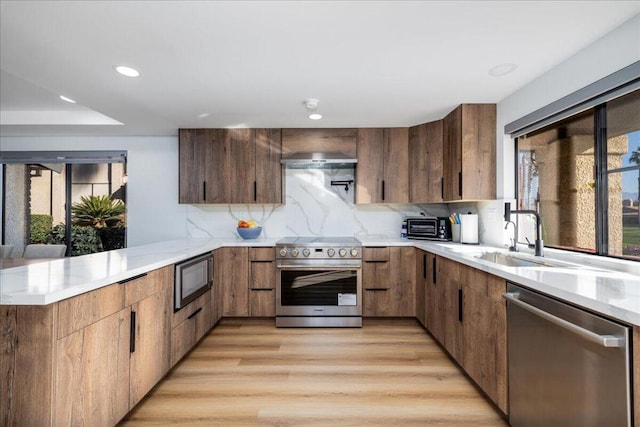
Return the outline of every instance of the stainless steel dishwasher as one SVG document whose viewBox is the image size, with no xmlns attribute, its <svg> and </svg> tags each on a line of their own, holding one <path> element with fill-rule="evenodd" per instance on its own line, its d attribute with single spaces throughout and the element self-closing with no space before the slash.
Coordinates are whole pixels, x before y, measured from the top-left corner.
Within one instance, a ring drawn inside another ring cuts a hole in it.
<svg viewBox="0 0 640 427">
<path fill-rule="evenodd" d="M 507 301 L 508 328 L 509 421 L 513 427 L 546 426 L 609 426 L 631 426 L 630 350 L 629 328 L 510 283 L 504 297 Z"/>
</svg>

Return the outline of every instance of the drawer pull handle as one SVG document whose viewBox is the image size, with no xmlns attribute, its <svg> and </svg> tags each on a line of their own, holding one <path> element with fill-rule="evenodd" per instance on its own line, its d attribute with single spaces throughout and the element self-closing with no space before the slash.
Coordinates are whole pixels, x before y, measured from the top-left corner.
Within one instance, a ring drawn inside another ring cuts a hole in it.
<svg viewBox="0 0 640 427">
<path fill-rule="evenodd" d="M 202 307 L 199 308 L 194 312 L 190 315 L 189 314 L 188 319 L 192 319 L 194 317 L 199 313 L 202 311 Z"/>
<path fill-rule="evenodd" d="M 142 278 L 148 275 L 146 274 L 148 273 L 144 273 L 119 281 L 118 284 L 125 284 L 132 281 Z"/>
</svg>

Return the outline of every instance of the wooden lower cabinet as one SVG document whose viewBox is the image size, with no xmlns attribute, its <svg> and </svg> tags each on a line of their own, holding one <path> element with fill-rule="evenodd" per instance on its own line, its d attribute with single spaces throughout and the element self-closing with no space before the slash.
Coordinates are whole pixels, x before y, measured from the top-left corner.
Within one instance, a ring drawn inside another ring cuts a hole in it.
<svg viewBox="0 0 640 427">
<path fill-rule="evenodd" d="M 416 317 L 422 326 L 426 327 L 427 323 L 427 302 L 426 298 L 427 292 L 427 279 L 428 253 L 420 249 L 416 249 Z"/>
<path fill-rule="evenodd" d="M 507 413 L 507 351 L 506 332 L 507 328 L 506 309 L 501 293 L 506 291 L 506 284 L 504 280 L 482 272 L 478 272 L 482 280 L 487 280 L 487 291 L 490 287 L 494 292 L 483 293 L 469 287 L 463 287 L 463 319 L 462 338 L 463 358 L 461 363 L 465 370 L 503 412 Z"/>
<path fill-rule="evenodd" d="M 414 247 L 364 247 L 363 254 L 362 281 L 363 285 L 363 317 L 415 317 L 415 287 L 416 253 Z"/>
<path fill-rule="evenodd" d="M 506 280 L 436 255 L 431 259 L 437 272 L 427 287 L 427 327 L 433 335 L 504 413 L 508 413 L 507 396 L 507 381 L 506 304 L 502 298 L 502 293 L 506 291 Z"/>
<path fill-rule="evenodd" d="M 2 357 L 0 363 L 2 378 L 0 406 L 0 425 L 74 425 L 113 426 L 166 374 L 169 368 L 171 298 L 173 294 L 173 266 L 168 266 L 130 280 L 108 286 L 62 301 L 44 306 L 2 306 L 0 322 Z"/>
<path fill-rule="evenodd" d="M 130 309 L 126 308 L 58 340 L 56 347 L 56 377 L 53 407 L 54 411 L 53 425 L 67 426 L 72 425 L 85 425 L 106 426 L 115 425 L 130 410 Z"/>
<path fill-rule="evenodd" d="M 248 275 L 249 247 L 227 247 L 218 249 L 214 252 L 215 272 L 214 284 L 221 288 L 222 298 L 222 317 L 247 317 L 249 314 L 249 300 Z"/>
<path fill-rule="evenodd" d="M 271 247 L 251 247 L 249 251 L 249 316 L 254 317 L 275 317 L 275 312 L 276 275 L 277 273 L 275 263 L 275 250 Z"/>
<path fill-rule="evenodd" d="M 211 290 L 172 315 L 171 343 L 171 367 L 179 362 L 210 329 L 212 325 L 212 315 L 211 302 L 212 292 Z"/>
</svg>

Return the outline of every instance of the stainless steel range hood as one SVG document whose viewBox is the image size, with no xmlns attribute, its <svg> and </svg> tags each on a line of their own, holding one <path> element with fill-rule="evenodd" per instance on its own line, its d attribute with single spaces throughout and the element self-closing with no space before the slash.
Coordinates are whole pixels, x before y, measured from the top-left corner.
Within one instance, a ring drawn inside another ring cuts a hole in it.
<svg viewBox="0 0 640 427">
<path fill-rule="evenodd" d="M 300 152 L 291 154 L 281 160 L 281 162 L 285 167 L 293 169 L 324 168 L 354 168 L 357 163 L 357 159 L 343 153 L 331 152 L 332 153 L 310 152 Z"/>
</svg>

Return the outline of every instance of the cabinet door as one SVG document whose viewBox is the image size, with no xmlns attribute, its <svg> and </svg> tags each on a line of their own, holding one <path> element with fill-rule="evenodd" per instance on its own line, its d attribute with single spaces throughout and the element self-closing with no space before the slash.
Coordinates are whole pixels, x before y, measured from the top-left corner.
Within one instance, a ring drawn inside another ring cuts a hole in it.
<svg viewBox="0 0 640 427">
<path fill-rule="evenodd" d="M 488 282 L 489 296 L 468 287 L 463 287 L 463 353 L 462 366 L 469 375 L 499 407 L 503 412 L 507 413 L 507 381 L 506 332 L 506 305 L 500 294 L 506 290 L 506 285 L 503 279 L 482 272 L 487 278 Z"/>
<path fill-rule="evenodd" d="M 463 363 L 462 358 L 462 336 L 463 320 L 462 303 L 463 299 L 462 294 L 462 284 L 445 275 L 440 275 L 439 280 L 444 290 L 442 295 L 444 298 L 444 316 L 443 329 L 444 340 L 442 343 L 449 353 L 461 364 Z"/>
<path fill-rule="evenodd" d="M 223 305 L 222 314 L 223 317 L 248 317 L 248 248 L 246 247 L 229 247 L 227 248 L 221 248 L 219 253 L 215 258 L 216 271 L 218 272 L 219 283 L 222 287 L 222 300 Z"/>
<path fill-rule="evenodd" d="M 440 341 L 442 336 L 442 324 L 439 309 L 439 299 L 437 285 L 437 257 L 433 254 L 427 252 L 427 273 L 425 297 L 426 299 L 425 316 L 427 329 Z"/>
<path fill-rule="evenodd" d="M 229 151 L 229 157 L 228 178 L 226 182 L 228 187 L 226 203 L 254 203 L 256 199 L 255 189 L 256 181 L 256 174 L 255 163 L 256 153 L 254 139 L 255 134 L 253 129 L 225 129 L 225 145 Z"/>
<path fill-rule="evenodd" d="M 462 169 L 461 136 L 462 128 L 462 106 L 460 106 L 447 115 L 443 120 L 443 139 L 444 145 L 443 149 L 444 185 L 444 197 L 445 201 L 456 200 L 462 199 L 462 185 L 461 181 Z"/>
<path fill-rule="evenodd" d="M 281 129 L 255 129 L 255 198 L 253 202 L 258 203 L 279 204 L 283 203 L 281 155 L 282 148 L 281 133 Z"/>
<path fill-rule="evenodd" d="M 164 289 L 138 302 L 131 307 L 131 312 L 135 314 L 135 335 L 132 340 L 133 344 L 131 359 L 130 407 L 135 406 L 168 371 L 170 366 L 170 315 L 167 302 L 169 297 Z"/>
<path fill-rule="evenodd" d="M 467 200 L 495 199 L 496 195 L 496 108 L 495 104 L 463 104 L 461 120 L 462 129 L 461 136 L 461 198 Z"/>
<path fill-rule="evenodd" d="M 389 292 L 386 293 L 387 300 L 384 305 L 382 316 L 403 317 L 415 317 L 415 284 L 416 254 L 415 249 L 410 247 L 389 247 Z"/>
<path fill-rule="evenodd" d="M 441 203 L 443 199 L 443 121 L 441 120 L 409 128 L 409 202 L 414 203 Z"/>
<path fill-rule="evenodd" d="M 385 128 L 383 133 L 384 147 L 384 170 L 382 188 L 382 202 L 387 203 L 408 203 L 409 199 L 409 171 L 408 128 Z"/>
<path fill-rule="evenodd" d="M 207 137 L 205 131 L 201 129 L 179 129 L 179 203 L 203 203 L 206 201 L 205 194 L 206 182 Z"/>
<path fill-rule="evenodd" d="M 380 128 L 363 128 L 358 130 L 357 149 L 358 167 L 356 167 L 356 192 L 355 196 L 357 204 L 378 203 L 383 203 L 382 188 L 384 176 L 384 130 Z"/>
<path fill-rule="evenodd" d="M 130 319 L 131 311 L 126 308 L 58 340 L 56 348 L 57 370 L 54 400 L 54 425 L 76 425 L 113 426 L 129 411 Z"/>
<path fill-rule="evenodd" d="M 426 278 L 427 274 L 427 252 L 416 248 L 416 270 L 415 274 L 416 288 L 415 309 L 416 313 L 416 317 L 422 326 L 426 326 L 426 290 L 427 282 Z"/>
</svg>

